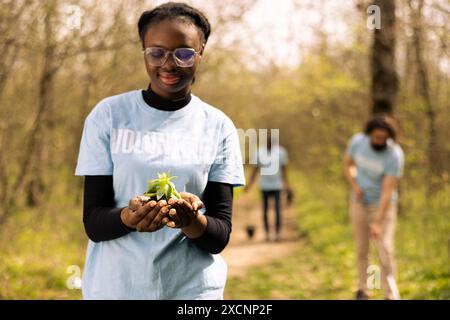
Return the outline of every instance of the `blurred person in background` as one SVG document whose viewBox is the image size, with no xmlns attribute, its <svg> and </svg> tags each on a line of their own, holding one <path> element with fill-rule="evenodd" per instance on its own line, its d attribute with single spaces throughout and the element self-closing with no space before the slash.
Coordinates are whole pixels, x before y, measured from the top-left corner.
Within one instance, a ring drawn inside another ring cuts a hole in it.
<svg viewBox="0 0 450 320">
<path fill-rule="evenodd" d="M 287 170 L 288 158 L 288 154 L 285 148 L 283 147 L 269 134 L 267 138 L 267 143 L 260 146 L 256 153 L 256 165 L 253 169 L 249 182 L 243 189 L 246 194 L 251 188 L 259 173 L 260 176 L 259 185 L 263 202 L 263 217 L 266 241 L 271 241 L 269 219 L 268 213 L 269 211 L 269 199 L 273 199 L 275 212 L 275 241 L 281 241 L 281 235 L 282 220 L 281 215 L 281 201 L 282 190 L 286 191 L 288 204 L 292 201 L 293 192 L 289 184 Z M 268 174 L 263 172 L 263 168 L 268 168 L 272 168 L 273 173 Z"/>
<path fill-rule="evenodd" d="M 377 116 L 367 122 L 363 133 L 358 133 L 351 138 L 344 157 L 344 171 L 345 177 L 352 189 L 350 200 L 349 212 L 352 224 L 357 253 L 357 262 L 359 277 L 358 290 L 356 294 L 356 299 L 369 299 L 367 283 L 368 275 L 370 238 L 374 241 L 381 264 L 381 283 L 386 299 L 395 299 L 393 284 L 393 275 L 395 271 L 394 248 L 394 235 L 397 212 L 398 189 L 399 180 L 402 176 L 404 157 L 402 149 L 397 142 L 397 129 L 393 119 L 386 116 Z"/>
</svg>

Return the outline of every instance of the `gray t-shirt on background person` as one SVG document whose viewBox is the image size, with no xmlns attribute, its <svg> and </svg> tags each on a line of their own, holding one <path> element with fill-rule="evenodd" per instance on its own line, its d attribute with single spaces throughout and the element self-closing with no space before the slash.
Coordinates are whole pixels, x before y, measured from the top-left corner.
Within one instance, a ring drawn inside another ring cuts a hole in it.
<svg viewBox="0 0 450 320">
<path fill-rule="evenodd" d="M 266 146 L 266 148 L 262 147 L 258 149 L 257 153 L 257 157 L 256 164 L 260 169 L 260 177 L 259 186 L 262 191 L 281 191 L 283 188 L 283 184 L 282 167 L 288 164 L 288 156 L 287 152 L 283 146 L 277 144 L 272 146 L 270 152 Z M 270 167 L 273 169 L 268 171 L 272 173 L 267 174 L 261 169 L 265 167 Z"/>
</svg>

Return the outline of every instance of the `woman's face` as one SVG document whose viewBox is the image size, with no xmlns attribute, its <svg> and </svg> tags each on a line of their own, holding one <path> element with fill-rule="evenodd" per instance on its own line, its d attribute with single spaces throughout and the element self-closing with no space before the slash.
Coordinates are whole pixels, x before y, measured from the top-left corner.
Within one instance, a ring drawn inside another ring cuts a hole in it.
<svg viewBox="0 0 450 320">
<path fill-rule="evenodd" d="M 150 25 L 147 30 L 144 39 L 144 47 L 160 47 L 170 51 L 180 48 L 192 48 L 202 53 L 202 35 L 200 30 L 194 25 L 186 22 L 180 19 L 176 19 L 165 20 Z M 193 79 L 198 65 L 201 58 L 197 55 L 193 66 L 185 68 L 176 65 L 172 55 L 170 53 L 164 65 L 157 67 L 150 65 L 144 56 L 147 73 L 151 80 L 151 87 L 153 91 L 164 98 L 175 99 L 183 97 L 190 91 Z"/>
</svg>

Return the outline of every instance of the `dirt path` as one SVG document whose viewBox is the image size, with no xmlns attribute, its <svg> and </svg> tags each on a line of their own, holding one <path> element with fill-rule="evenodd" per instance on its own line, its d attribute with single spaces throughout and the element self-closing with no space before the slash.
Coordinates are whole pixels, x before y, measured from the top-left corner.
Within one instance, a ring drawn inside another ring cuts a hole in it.
<svg viewBox="0 0 450 320">
<path fill-rule="evenodd" d="M 273 241 L 267 242 L 265 239 L 265 234 L 263 224 L 261 203 L 260 200 L 255 208 L 248 198 L 243 197 L 235 202 L 235 206 L 233 212 L 233 229 L 229 245 L 223 252 L 222 256 L 228 264 L 228 277 L 244 275 L 248 268 L 252 266 L 263 265 L 275 259 L 278 259 L 288 255 L 298 247 L 299 236 L 296 227 L 296 223 L 294 215 L 294 206 L 290 207 L 283 206 L 282 211 L 282 224 L 281 241 L 277 242 Z M 271 232 L 273 239 L 275 231 L 275 215 L 273 211 L 273 205 L 270 202 L 269 221 L 272 228 Z M 252 239 L 247 238 L 246 225 L 255 225 L 255 233 Z"/>
</svg>

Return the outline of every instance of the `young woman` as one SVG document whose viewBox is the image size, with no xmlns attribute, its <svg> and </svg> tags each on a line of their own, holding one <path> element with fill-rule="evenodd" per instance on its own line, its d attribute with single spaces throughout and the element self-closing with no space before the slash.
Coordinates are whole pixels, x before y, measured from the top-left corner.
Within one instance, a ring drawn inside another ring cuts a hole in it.
<svg viewBox="0 0 450 320">
<path fill-rule="evenodd" d="M 222 299 L 226 280 L 227 266 L 219 254 L 227 244 L 231 230 L 233 187 L 245 184 L 239 141 L 236 129 L 231 120 L 221 111 L 207 104 L 191 93 L 191 88 L 210 33 L 210 25 L 203 13 L 185 4 L 177 3 L 166 3 L 142 14 L 138 23 L 139 33 L 142 42 L 146 69 L 151 81 L 147 90 L 137 90 L 106 98 L 96 105 L 85 121 L 76 171 L 76 175 L 85 176 L 83 221 L 89 240 L 82 286 L 84 299 Z M 147 181 L 166 171 L 178 177 L 174 182 L 183 199 L 142 203 L 136 198 L 147 189 Z"/>
</svg>

